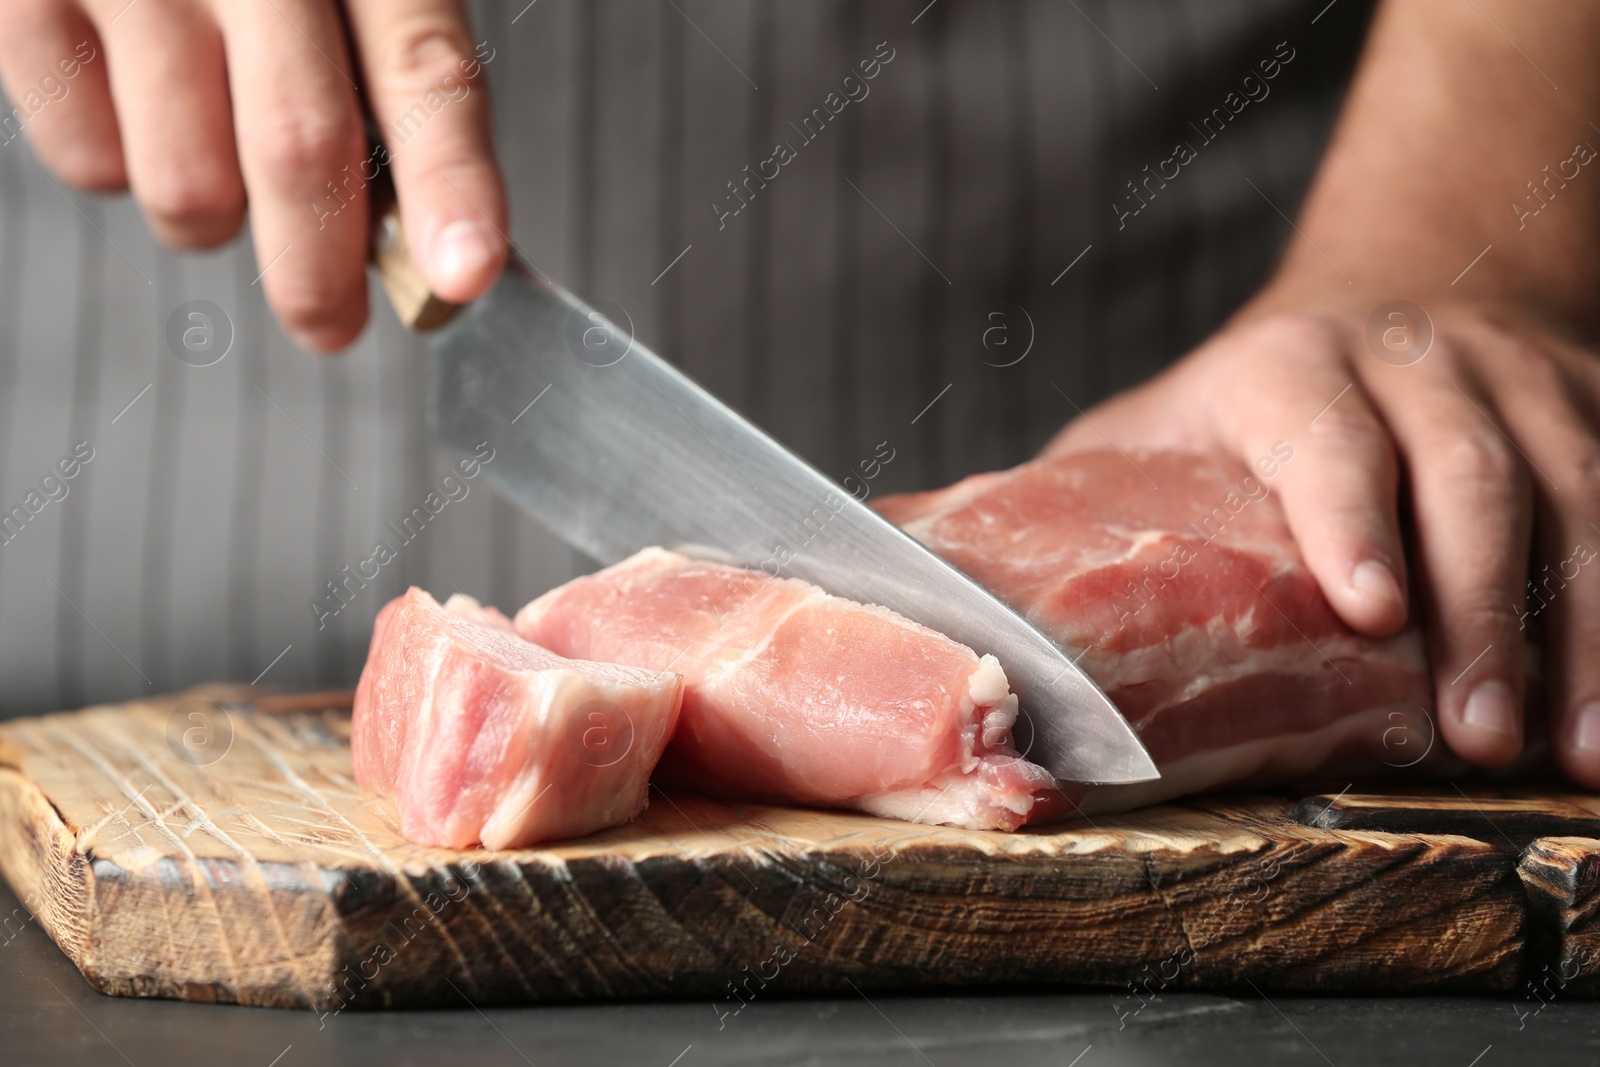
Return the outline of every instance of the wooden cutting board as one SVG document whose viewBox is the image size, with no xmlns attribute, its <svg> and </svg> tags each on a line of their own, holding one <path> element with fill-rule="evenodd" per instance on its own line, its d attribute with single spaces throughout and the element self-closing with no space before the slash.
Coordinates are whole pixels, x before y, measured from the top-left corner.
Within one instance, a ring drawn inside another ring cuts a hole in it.
<svg viewBox="0 0 1600 1067">
<path fill-rule="evenodd" d="M 660 996 L 708 998 L 721 1014 L 760 998 L 797 993 L 1048 981 L 1110 987 L 1119 1011 L 1132 1012 L 1164 988 L 1508 991 L 1554 973 L 1568 993 L 1600 990 L 1600 804 L 1589 798 L 1454 790 L 1411 799 L 1358 793 L 1210 798 L 1012 834 L 920 826 L 855 814 L 801 810 L 659 793 L 638 822 L 554 848 L 495 853 L 416 848 L 399 837 L 391 802 L 365 794 L 350 778 L 347 696 L 271 696 L 243 687 L 210 687 L 172 696 L 0 724 L 0 873 L 94 986 L 107 993 L 342 1011 L 346 1009 Z"/>
</svg>

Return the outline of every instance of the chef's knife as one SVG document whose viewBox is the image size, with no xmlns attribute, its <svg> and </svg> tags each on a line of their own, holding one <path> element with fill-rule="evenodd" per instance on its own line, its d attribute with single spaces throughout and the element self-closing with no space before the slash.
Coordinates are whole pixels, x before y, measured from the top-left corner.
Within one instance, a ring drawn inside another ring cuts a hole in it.
<svg viewBox="0 0 1600 1067">
<path fill-rule="evenodd" d="M 439 441 L 464 456 L 486 442 L 494 451 L 483 477 L 568 542 L 606 565 L 653 544 L 811 582 L 836 595 L 885 606 L 1000 660 L 1024 710 L 1017 743 L 1060 779 L 1089 783 L 1128 783 L 1160 777 L 1152 761 L 1113 703 L 1064 651 L 1010 608 L 633 339 L 630 325 L 593 308 L 525 266 L 514 263 L 482 299 L 459 309 L 430 295 L 411 263 L 395 214 L 389 211 L 378 227 L 374 256 L 401 319 L 431 335 L 430 418 Z"/>
</svg>

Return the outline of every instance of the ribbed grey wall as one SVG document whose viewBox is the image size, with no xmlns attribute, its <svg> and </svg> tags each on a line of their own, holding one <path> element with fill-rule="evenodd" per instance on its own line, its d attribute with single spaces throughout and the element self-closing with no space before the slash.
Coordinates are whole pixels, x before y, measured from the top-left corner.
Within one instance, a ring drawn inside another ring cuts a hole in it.
<svg viewBox="0 0 1600 1067">
<path fill-rule="evenodd" d="M 954 0 L 889 2 L 698 0 L 516 0 L 474 5 L 480 37 L 497 49 L 489 68 L 518 248 L 553 278 L 626 308 L 639 335 L 830 472 L 842 475 L 885 440 L 897 451 L 877 491 L 925 487 L 1021 460 L 1073 413 L 1052 382 L 1083 407 L 1149 375 L 1203 337 L 1264 278 L 1288 227 L 1249 182 L 1291 213 L 1307 185 L 1367 16 L 1367 5 L 1296 0 Z M 292 349 L 263 309 L 248 239 L 206 256 L 175 256 L 155 246 L 131 202 L 59 191 L 18 139 L 0 149 L 0 504 L 8 509 L 80 440 L 94 448 L 94 460 L 0 552 L 0 715 L 134 697 L 208 679 L 252 679 L 282 654 L 263 681 L 296 686 L 351 684 L 377 607 L 408 584 L 470 592 L 511 609 L 586 564 L 478 484 L 320 633 L 307 602 L 424 496 L 445 472 L 421 427 L 422 351 L 383 308 L 350 354 L 323 362 Z M 1112 204 L 1223 98 L 1281 40 L 1296 58 L 1149 206 L 1120 229 Z M 205 369 L 178 362 L 163 340 L 168 313 L 194 297 L 222 305 L 238 332 L 230 355 Z M 894 51 L 863 99 L 850 103 L 809 143 L 796 128 L 881 41 Z M 1038 340 L 1021 364 L 997 369 L 982 334 L 1007 303 L 1026 308 Z M 721 227 L 713 204 L 783 140 L 797 157 Z"/>
</svg>

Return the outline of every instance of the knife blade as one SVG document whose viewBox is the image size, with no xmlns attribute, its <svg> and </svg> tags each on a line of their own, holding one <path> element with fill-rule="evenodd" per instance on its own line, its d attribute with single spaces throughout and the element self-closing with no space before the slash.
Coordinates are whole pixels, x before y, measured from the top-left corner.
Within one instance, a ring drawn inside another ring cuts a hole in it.
<svg viewBox="0 0 1600 1067">
<path fill-rule="evenodd" d="M 1028 756 L 1065 781 L 1120 784 L 1155 779 L 1160 773 L 1115 705 L 1063 650 L 1014 611 L 633 339 L 631 331 L 542 277 L 512 268 L 482 297 L 431 334 L 430 418 L 440 443 L 463 456 L 487 441 L 497 456 L 482 472 L 489 482 L 571 544 L 606 565 L 653 545 L 809 581 L 836 595 L 885 606 L 1000 660 L 1022 707 L 1017 740 Z"/>
</svg>

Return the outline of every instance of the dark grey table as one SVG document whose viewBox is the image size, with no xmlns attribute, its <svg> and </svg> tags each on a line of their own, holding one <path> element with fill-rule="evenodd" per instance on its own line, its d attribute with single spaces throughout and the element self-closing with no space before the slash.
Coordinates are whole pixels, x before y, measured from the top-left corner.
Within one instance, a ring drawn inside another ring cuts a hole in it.
<svg viewBox="0 0 1600 1067">
<path fill-rule="evenodd" d="M 84 1063 L 171 1067 L 193 1063 L 249 1067 L 508 1065 L 622 1064 L 667 1067 L 890 1064 L 910 1067 L 978 1065 L 1073 1067 L 1172 1064 L 1500 1067 L 1600 1063 L 1600 1005 L 1553 996 L 1548 1004 L 1524 996 L 1382 998 L 1167 994 L 1123 1020 L 1109 993 L 1036 991 L 756 1001 L 723 1020 L 708 1001 L 553 1006 L 352 1014 L 324 1018 L 300 1012 L 104 997 L 94 992 L 36 924 L 0 926 L 0 1063 L 6 1067 Z M 14 895 L 0 885 L 0 919 L 19 907 Z"/>
</svg>

